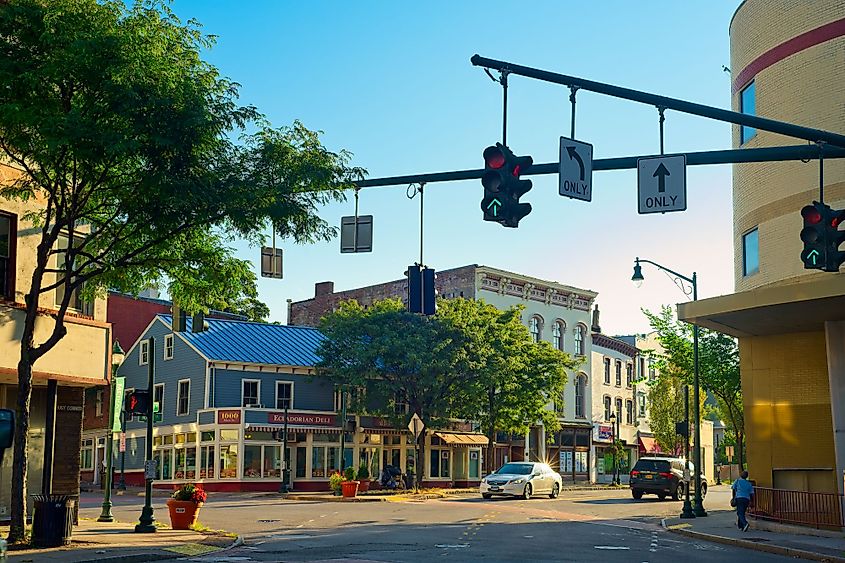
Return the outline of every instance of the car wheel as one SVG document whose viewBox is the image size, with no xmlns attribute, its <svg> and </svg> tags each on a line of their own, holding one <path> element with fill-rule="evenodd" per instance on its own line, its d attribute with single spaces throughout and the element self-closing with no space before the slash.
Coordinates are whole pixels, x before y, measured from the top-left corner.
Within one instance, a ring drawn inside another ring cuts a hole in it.
<svg viewBox="0 0 845 563">
<path fill-rule="evenodd" d="M 483 500 L 484 499 L 491 499 L 493 495 L 488 493 L 482 493 Z"/>
<path fill-rule="evenodd" d="M 526 484 L 526 485 L 523 492 L 522 497 L 524 500 L 528 500 L 531 498 L 532 494 L 532 488 L 530 484 Z"/>
<path fill-rule="evenodd" d="M 560 485 L 556 482 L 553 486 L 552 491 L 549 496 L 552 500 L 558 497 L 560 493 Z"/>
<path fill-rule="evenodd" d="M 684 494 L 684 486 L 682 483 L 678 483 L 674 490 L 672 492 L 672 499 L 676 501 L 680 499 Z"/>
<path fill-rule="evenodd" d="M 703 499 L 706 495 L 707 491 L 707 484 L 704 482 L 702 482 L 700 486 L 701 490 L 701 496 Z"/>
<path fill-rule="evenodd" d="M 632 490 L 632 495 L 634 499 L 638 500 L 642 499 L 644 492 L 641 490 Z"/>
</svg>

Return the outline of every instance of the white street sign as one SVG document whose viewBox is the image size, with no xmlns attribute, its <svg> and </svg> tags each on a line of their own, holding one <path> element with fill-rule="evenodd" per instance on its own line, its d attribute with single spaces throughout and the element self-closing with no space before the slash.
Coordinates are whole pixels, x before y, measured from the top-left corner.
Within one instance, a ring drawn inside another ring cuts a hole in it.
<svg viewBox="0 0 845 563">
<path fill-rule="evenodd" d="M 581 142 L 561 136 L 560 142 L 559 177 L 559 195 L 585 201 L 591 201 L 591 194 L 592 162 L 593 148 L 591 144 Z"/>
<path fill-rule="evenodd" d="M 415 412 L 408 424 L 408 428 L 414 435 L 416 439 L 423 430 L 425 425 L 419 416 Z"/>
<path fill-rule="evenodd" d="M 639 214 L 658 213 L 686 210 L 686 166 L 685 155 L 638 158 L 638 210 Z"/>
</svg>

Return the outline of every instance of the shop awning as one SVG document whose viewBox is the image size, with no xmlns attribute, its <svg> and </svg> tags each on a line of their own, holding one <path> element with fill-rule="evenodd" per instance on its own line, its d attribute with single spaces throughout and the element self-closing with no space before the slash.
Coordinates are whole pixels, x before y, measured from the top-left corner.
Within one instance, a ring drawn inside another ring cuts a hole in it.
<svg viewBox="0 0 845 563">
<path fill-rule="evenodd" d="M 370 435 L 391 435 L 393 436 L 410 434 L 408 430 L 395 429 L 377 428 L 361 428 L 362 433 Z"/>
<path fill-rule="evenodd" d="M 654 438 L 648 437 L 639 437 L 639 448 L 645 453 L 656 453 L 661 451 Z"/>
<path fill-rule="evenodd" d="M 342 428 L 336 427 L 308 427 L 288 425 L 288 433 L 314 433 L 319 434 L 340 433 Z M 250 424 L 246 424 L 246 429 L 250 431 L 264 432 L 283 431 L 284 429 L 284 424 L 274 425 L 270 425 Z"/>
<path fill-rule="evenodd" d="M 446 444 L 460 446 L 475 446 L 488 445 L 488 438 L 482 434 L 476 433 L 438 432 L 434 432 L 434 436 L 438 437 L 443 440 Z"/>
</svg>

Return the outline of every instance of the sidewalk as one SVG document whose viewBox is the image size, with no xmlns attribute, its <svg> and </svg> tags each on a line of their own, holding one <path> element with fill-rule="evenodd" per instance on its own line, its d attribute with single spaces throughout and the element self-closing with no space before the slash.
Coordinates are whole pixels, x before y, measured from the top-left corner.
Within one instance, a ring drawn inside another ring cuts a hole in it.
<svg viewBox="0 0 845 563">
<path fill-rule="evenodd" d="M 704 518 L 687 519 L 673 518 L 663 520 L 663 527 L 672 532 L 698 539 L 743 547 L 749 549 L 811 560 L 845 563 L 845 533 L 828 531 L 781 524 L 748 518 L 750 529 L 744 533 L 736 527 L 736 514 L 732 511 L 719 510 L 708 512 L 709 516 Z"/>
<path fill-rule="evenodd" d="M 92 520 L 80 519 L 79 525 L 74 527 L 71 545 L 58 548 L 14 550 L 8 550 L 9 562 L 42 563 L 54 562 L 73 563 L 105 563 L 114 562 L 129 563 L 172 559 L 180 557 L 204 555 L 217 552 L 242 542 L 240 538 L 197 532 L 190 530 L 174 530 L 167 528 L 160 528 L 154 533 L 134 533 L 134 523 L 102 523 Z M 8 526 L 0 527 L 0 532 L 5 537 L 8 533 Z"/>
</svg>

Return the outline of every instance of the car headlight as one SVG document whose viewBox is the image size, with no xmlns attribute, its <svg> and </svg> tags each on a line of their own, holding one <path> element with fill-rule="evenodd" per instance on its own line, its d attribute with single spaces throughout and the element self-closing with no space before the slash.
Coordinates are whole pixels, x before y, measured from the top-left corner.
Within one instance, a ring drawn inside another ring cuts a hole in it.
<svg viewBox="0 0 845 563">
<path fill-rule="evenodd" d="M 519 478 L 514 480 L 513 480 L 509 483 L 512 484 L 521 484 L 526 482 L 526 478 Z"/>
</svg>

